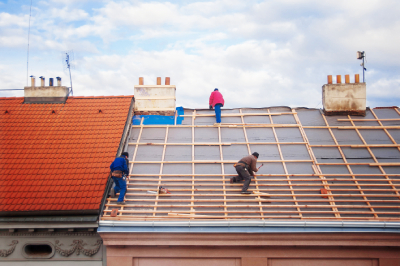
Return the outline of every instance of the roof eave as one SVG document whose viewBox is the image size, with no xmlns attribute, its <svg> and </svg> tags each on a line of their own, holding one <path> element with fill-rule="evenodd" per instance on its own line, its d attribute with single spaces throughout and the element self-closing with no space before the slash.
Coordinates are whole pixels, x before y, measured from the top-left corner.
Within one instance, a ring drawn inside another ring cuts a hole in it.
<svg viewBox="0 0 400 266">
<path fill-rule="evenodd" d="M 400 233 L 400 222 L 350 221 L 336 221 L 332 222 L 328 221 L 99 221 L 98 233 L 116 233 L 131 232 L 154 233 L 278 233 L 322 233 L 341 232 L 345 233 L 356 232 L 385 233 Z"/>
</svg>

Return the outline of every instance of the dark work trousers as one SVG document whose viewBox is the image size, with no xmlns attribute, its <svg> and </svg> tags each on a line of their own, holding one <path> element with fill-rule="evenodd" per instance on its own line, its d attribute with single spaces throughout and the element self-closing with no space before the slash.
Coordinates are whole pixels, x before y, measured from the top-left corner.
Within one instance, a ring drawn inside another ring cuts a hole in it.
<svg viewBox="0 0 400 266">
<path fill-rule="evenodd" d="M 238 174 L 238 177 L 234 177 L 233 180 L 235 182 L 241 181 L 244 180 L 244 184 L 242 190 L 243 191 L 247 191 L 248 188 L 251 181 L 251 177 L 248 171 L 244 166 L 238 165 L 235 167 Z"/>
<path fill-rule="evenodd" d="M 221 123 L 221 110 L 222 104 L 219 103 L 214 106 L 216 117 L 216 123 Z"/>
<path fill-rule="evenodd" d="M 117 202 L 123 202 L 124 200 L 124 198 L 127 188 L 126 182 L 123 177 L 120 178 L 114 177 L 111 178 L 114 180 L 115 185 L 114 189 L 115 193 L 117 193 L 119 192 L 120 194 L 118 198 Z"/>
</svg>

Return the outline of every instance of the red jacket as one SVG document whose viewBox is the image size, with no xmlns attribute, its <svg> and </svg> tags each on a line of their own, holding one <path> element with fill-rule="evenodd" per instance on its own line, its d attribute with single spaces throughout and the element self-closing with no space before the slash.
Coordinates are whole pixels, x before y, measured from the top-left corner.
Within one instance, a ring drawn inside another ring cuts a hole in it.
<svg viewBox="0 0 400 266">
<path fill-rule="evenodd" d="M 224 100 L 222 94 L 218 91 L 213 91 L 210 96 L 209 101 L 209 106 L 210 104 L 213 108 L 216 104 L 221 103 L 223 107 L 224 103 Z"/>
</svg>

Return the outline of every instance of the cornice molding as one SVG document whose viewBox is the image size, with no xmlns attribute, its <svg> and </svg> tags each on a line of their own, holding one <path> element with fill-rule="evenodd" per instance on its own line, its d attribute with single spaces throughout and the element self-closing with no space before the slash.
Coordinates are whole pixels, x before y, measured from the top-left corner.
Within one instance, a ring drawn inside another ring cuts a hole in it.
<svg viewBox="0 0 400 266">
<path fill-rule="evenodd" d="M 10 246 L 12 246 L 8 249 L 0 250 L 0 257 L 7 257 L 14 252 L 15 248 L 18 243 L 18 241 L 16 240 L 12 240 L 11 244 L 7 245 Z"/>
<path fill-rule="evenodd" d="M 96 244 L 92 245 L 95 247 L 92 249 L 85 249 L 84 246 L 88 245 L 82 239 L 78 240 L 73 240 L 73 243 L 68 246 L 72 246 L 71 248 L 67 249 L 63 249 L 60 247 L 64 245 L 58 240 L 55 241 L 55 246 L 56 252 L 60 254 L 61 256 L 68 257 L 76 252 L 77 255 L 83 254 L 90 257 L 96 254 L 99 250 L 102 244 L 102 240 L 97 240 Z"/>
</svg>

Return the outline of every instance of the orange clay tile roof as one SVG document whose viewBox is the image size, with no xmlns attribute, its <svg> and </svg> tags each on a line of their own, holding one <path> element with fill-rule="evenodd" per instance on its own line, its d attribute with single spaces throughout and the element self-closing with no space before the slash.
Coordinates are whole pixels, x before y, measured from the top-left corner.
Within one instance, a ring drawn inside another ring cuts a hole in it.
<svg viewBox="0 0 400 266">
<path fill-rule="evenodd" d="M 0 98 L 0 168 L 2 172 L 0 180 L 0 212 L 39 211 L 49 211 L 98 210 L 103 196 L 109 173 L 109 166 L 115 157 L 119 146 L 128 115 L 133 96 L 108 96 L 104 97 L 70 97 L 65 104 L 23 104 L 24 97 Z"/>
</svg>

